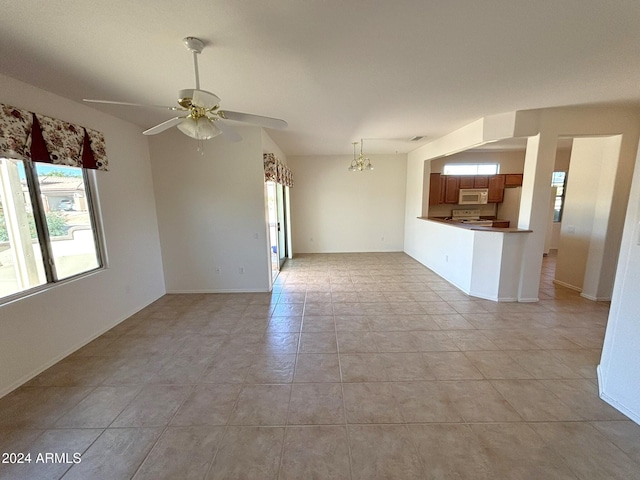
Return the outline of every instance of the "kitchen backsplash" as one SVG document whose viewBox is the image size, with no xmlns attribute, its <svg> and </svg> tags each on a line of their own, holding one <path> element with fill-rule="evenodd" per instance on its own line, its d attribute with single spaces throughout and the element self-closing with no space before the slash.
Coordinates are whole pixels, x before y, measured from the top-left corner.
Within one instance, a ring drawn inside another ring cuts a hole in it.
<svg viewBox="0 0 640 480">
<path fill-rule="evenodd" d="M 466 205 L 462 206 L 457 205 L 453 204 L 446 204 L 442 205 L 433 205 L 429 207 L 429 217 L 447 217 L 451 216 L 451 212 L 453 209 L 470 208 L 476 209 L 480 210 L 480 216 L 486 216 L 488 217 L 496 215 L 496 204 L 492 204 L 473 206 Z"/>
</svg>

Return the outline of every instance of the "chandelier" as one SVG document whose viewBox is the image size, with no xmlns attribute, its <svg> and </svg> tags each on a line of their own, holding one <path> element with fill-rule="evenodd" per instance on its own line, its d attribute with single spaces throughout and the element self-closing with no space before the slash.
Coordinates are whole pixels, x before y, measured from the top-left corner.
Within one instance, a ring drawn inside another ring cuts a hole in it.
<svg viewBox="0 0 640 480">
<path fill-rule="evenodd" d="M 373 170 L 373 167 L 369 158 L 365 157 L 363 153 L 363 141 L 361 138 L 360 143 L 360 152 L 359 156 L 356 156 L 356 146 L 358 142 L 352 142 L 354 150 L 354 154 L 353 159 L 348 169 L 350 171 L 356 171 Z"/>
</svg>

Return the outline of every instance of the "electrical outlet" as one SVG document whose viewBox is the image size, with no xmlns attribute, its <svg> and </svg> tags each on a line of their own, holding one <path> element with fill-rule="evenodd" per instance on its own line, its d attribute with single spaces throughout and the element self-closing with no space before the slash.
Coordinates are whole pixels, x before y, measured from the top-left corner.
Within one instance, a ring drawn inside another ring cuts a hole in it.
<svg viewBox="0 0 640 480">
<path fill-rule="evenodd" d="M 245 272 L 245 267 L 241 266 L 240 268 L 239 266 L 239 272 L 240 274 L 244 274 Z"/>
</svg>

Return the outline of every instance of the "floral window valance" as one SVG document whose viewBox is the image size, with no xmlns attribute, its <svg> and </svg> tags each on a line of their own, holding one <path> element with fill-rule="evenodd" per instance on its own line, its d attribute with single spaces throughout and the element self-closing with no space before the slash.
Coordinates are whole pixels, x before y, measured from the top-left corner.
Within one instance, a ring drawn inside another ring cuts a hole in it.
<svg viewBox="0 0 640 480">
<path fill-rule="evenodd" d="M 293 187 L 293 178 L 292 173 L 286 165 L 272 153 L 267 153 L 263 155 L 265 175 L 265 181 L 271 181 L 279 183 L 289 187 Z"/>
<path fill-rule="evenodd" d="M 36 162 L 40 162 L 91 169 L 108 170 L 108 161 L 106 155 L 105 141 L 102 133 L 57 119 L 13 107 L 8 105 L 0 104 L 0 156 L 24 160 L 29 159 Z"/>
</svg>

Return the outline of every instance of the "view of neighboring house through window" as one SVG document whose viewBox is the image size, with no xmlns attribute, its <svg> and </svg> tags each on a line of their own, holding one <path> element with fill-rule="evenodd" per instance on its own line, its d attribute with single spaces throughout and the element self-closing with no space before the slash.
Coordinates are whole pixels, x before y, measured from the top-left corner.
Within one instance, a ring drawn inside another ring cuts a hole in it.
<svg viewBox="0 0 640 480">
<path fill-rule="evenodd" d="M 553 172 L 552 179 L 552 187 L 556 187 L 556 191 L 554 207 L 554 222 L 560 222 L 562 218 L 565 191 L 566 189 L 566 172 L 559 171 L 557 172 Z"/>
<path fill-rule="evenodd" d="M 0 302 L 6 298 L 45 284 L 57 282 L 101 267 L 102 263 L 91 199 L 90 184 L 86 171 L 79 168 L 28 162 L 0 157 Z"/>
<path fill-rule="evenodd" d="M 498 173 L 499 168 L 499 164 L 445 164 L 443 170 L 443 175 L 494 175 Z"/>
</svg>

